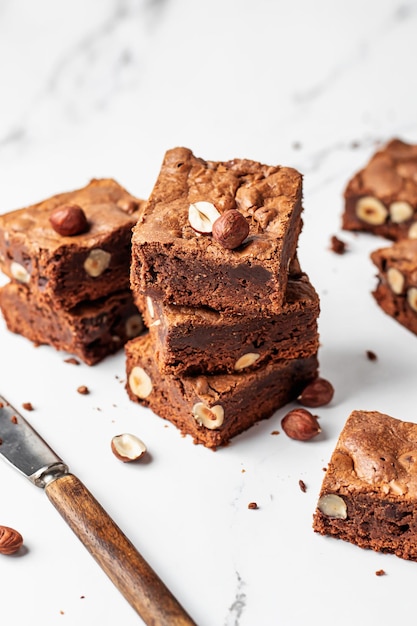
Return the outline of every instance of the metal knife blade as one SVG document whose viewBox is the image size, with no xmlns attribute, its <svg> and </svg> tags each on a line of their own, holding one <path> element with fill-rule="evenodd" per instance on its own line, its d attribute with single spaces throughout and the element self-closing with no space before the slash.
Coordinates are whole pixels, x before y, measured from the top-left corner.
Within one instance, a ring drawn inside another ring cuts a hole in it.
<svg viewBox="0 0 417 626">
<path fill-rule="evenodd" d="M 44 489 L 50 501 L 104 571 L 148 626 L 197 626 L 157 575 L 98 502 L 78 478 L 69 472 L 68 467 L 15 408 L 9 404 L 4 397 L 0 395 L 0 456 L 37 486 Z"/>
</svg>

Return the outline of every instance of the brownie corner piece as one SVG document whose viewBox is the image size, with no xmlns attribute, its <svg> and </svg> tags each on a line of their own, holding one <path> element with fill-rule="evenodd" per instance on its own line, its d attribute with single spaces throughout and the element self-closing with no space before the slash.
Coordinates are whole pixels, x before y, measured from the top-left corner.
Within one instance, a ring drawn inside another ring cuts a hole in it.
<svg viewBox="0 0 417 626">
<path fill-rule="evenodd" d="M 342 219 L 342 225 L 345 230 L 368 232 L 392 240 L 397 240 L 417 236 L 417 145 L 410 144 L 396 138 L 390 141 L 375 152 L 364 167 L 355 174 L 347 184 L 344 194 L 345 204 Z"/>
<path fill-rule="evenodd" d="M 400 420 L 379 412 L 354 410 L 349 416 L 340 435 L 330 460 L 322 485 L 313 519 L 313 528 L 315 532 L 344 540 L 363 548 L 392 554 L 407 560 L 417 561 L 417 424 Z"/>
<path fill-rule="evenodd" d="M 156 183 L 133 233 L 132 247 L 131 284 L 134 292 L 164 299 L 166 303 L 193 307 L 204 306 L 231 312 L 240 312 L 243 306 L 247 310 L 257 311 L 265 307 L 280 310 L 284 299 L 290 261 L 295 255 L 302 224 L 302 175 L 294 169 L 280 166 L 270 166 L 246 159 L 236 159 L 225 162 L 204 161 L 185 148 L 175 148 L 166 152 Z M 189 207 L 202 202 L 210 204 L 218 217 L 231 209 L 238 210 L 248 224 L 249 232 L 245 240 L 234 249 L 225 248 L 213 237 L 210 229 L 204 234 L 194 229 L 189 219 Z"/>
</svg>

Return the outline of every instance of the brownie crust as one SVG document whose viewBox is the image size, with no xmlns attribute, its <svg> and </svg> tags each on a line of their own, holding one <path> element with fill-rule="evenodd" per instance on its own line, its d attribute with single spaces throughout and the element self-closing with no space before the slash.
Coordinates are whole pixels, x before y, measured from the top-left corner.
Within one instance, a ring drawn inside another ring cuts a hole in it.
<svg viewBox="0 0 417 626">
<path fill-rule="evenodd" d="M 130 290 L 114 293 L 98 301 L 81 303 L 69 311 L 61 310 L 56 312 L 52 303 L 48 306 L 44 301 L 40 303 L 27 287 L 16 282 L 11 282 L 0 289 L 0 305 L 8 330 L 25 337 L 37 345 L 47 344 L 53 346 L 56 350 L 65 351 L 78 357 L 88 365 L 93 365 L 122 348 L 125 342 L 138 335 L 143 329 L 142 318 L 134 304 Z"/>
<path fill-rule="evenodd" d="M 344 192 L 345 204 L 342 225 L 345 230 L 368 232 L 394 241 L 408 237 L 417 237 L 417 153 L 417 145 L 408 144 L 398 139 L 393 139 L 374 154 L 365 167 L 355 174 L 348 184 Z"/>
<path fill-rule="evenodd" d="M 264 309 L 279 311 L 283 304 L 290 260 L 295 256 L 301 225 L 302 199 L 302 177 L 296 170 L 280 166 L 272 167 L 248 160 L 237 159 L 225 162 L 203 161 L 186 148 L 174 148 L 166 153 L 156 184 L 133 232 L 131 276 L 132 290 L 175 305 L 197 307 L 206 306 L 222 312 L 240 313 L 243 307 L 247 311 L 258 312 Z M 201 235 L 192 229 L 188 219 L 189 204 L 200 201 L 211 202 L 221 214 L 228 209 L 238 209 L 249 223 L 249 235 L 239 247 L 233 250 L 225 249 L 209 235 Z"/>
<path fill-rule="evenodd" d="M 316 532 L 345 540 L 361 547 L 394 554 L 408 560 L 417 561 L 417 424 L 403 421 L 375 411 L 353 411 L 346 422 L 333 453 L 325 475 L 313 521 L 313 527 Z M 336 507 L 331 514 L 322 512 L 326 509 L 323 498 L 330 496 L 337 496 Z"/>
<path fill-rule="evenodd" d="M 0 215 L 0 270 L 14 280 L 19 280 L 54 303 L 55 308 L 70 309 L 82 300 L 94 300 L 112 292 L 128 289 L 130 285 L 129 274 L 131 247 L 131 231 L 137 220 L 143 201 L 133 197 L 113 179 L 93 179 L 88 185 L 75 191 L 56 195 L 38 204 Z M 73 236 L 62 236 L 55 231 L 49 220 L 52 210 L 67 204 L 78 204 L 87 216 L 88 226 L 86 232 Z M 106 267 L 97 275 L 91 275 L 84 265 L 92 252 L 99 264 L 104 260 Z"/>
<path fill-rule="evenodd" d="M 318 364 L 316 355 L 302 359 L 283 360 L 277 363 L 271 363 L 259 369 L 238 374 L 230 374 L 190 377 L 180 377 L 161 373 L 154 358 L 154 347 L 148 333 L 130 341 L 125 346 L 127 381 L 126 388 L 130 399 L 150 408 L 155 414 L 171 422 L 184 434 L 190 435 L 196 444 L 201 444 L 212 449 L 228 444 L 231 438 L 246 430 L 258 421 L 269 417 L 278 409 L 297 397 L 306 384 L 317 377 Z M 225 418 L 218 427 L 212 429 L 200 424 L 193 415 L 193 410 L 200 402 L 208 409 L 220 406 Z M 135 391 L 138 379 L 145 379 L 147 383 L 146 397 L 139 397 Z"/>
</svg>

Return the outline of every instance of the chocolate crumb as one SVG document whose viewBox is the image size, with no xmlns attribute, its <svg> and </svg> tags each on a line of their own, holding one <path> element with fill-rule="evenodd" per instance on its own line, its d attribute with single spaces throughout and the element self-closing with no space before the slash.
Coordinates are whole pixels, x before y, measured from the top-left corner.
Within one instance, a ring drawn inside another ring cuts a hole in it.
<svg viewBox="0 0 417 626">
<path fill-rule="evenodd" d="M 373 351 L 369 350 L 367 350 L 366 353 L 367 358 L 371 361 L 376 361 L 378 357 L 377 356 Z"/>
<path fill-rule="evenodd" d="M 301 478 L 299 481 L 299 486 L 301 490 L 301 491 L 305 493 L 307 490 L 307 488 L 305 483 Z"/>
<path fill-rule="evenodd" d="M 64 360 L 65 363 L 76 365 L 79 365 L 80 363 L 76 358 L 72 357 L 69 358 Z"/>
<path fill-rule="evenodd" d="M 381 576 L 386 575 L 386 572 L 382 569 L 375 571 L 376 576 Z"/>
<path fill-rule="evenodd" d="M 77 388 L 77 392 L 83 395 L 88 395 L 90 393 L 88 387 L 84 385 L 82 385 Z"/>
<path fill-rule="evenodd" d="M 2 445 L 3 441 L 0 437 L 0 445 Z"/>
<path fill-rule="evenodd" d="M 17 424 L 18 422 L 18 420 L 16 416 L 14 415 L 12 416 L 10 421 L 14 424 Z"/>
<path fill-rule="evenodd" d="M 4 405 L 1 401 L 0 404 L 0 409 L 4 407 Z"/>
<path fill-rule="evenodd" d="M 271 435 L 279 435 L 280 433 L 280 431 L 276 430 L 275 430 L 271 432 Z"/>
<path fill-rule="evenodd" d="M 248 505 L 248 509 L 250 509 L 254 510 L 259 508 L 256 502 L 250 502 Z"/>
<path fill-rule="evenodd" d="M 331 238 L 331 244 L 330 249 L 337 254 L 341 254 L 340 255 L 344 254 L 347 250 L 347 244 L 336 236 L 333 235 Z"/>
<path fill-rule="evenodd" d="M 23 402 L 22 405 L 23 409 L 30 411 L 33 411 L 34 409 L 33 405 L 29 402 Z"/>
</svg>

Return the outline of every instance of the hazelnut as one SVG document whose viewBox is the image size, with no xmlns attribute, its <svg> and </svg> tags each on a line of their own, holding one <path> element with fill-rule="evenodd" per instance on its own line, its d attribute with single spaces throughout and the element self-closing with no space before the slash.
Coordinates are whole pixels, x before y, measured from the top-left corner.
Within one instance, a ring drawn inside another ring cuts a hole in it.
<svg viewBox="0 0 417 626">
<path fill-rule="evenodd" d="M 120 460 L 124 462 L 129 462 L 137 460 L 144 455 L 147 449 L 143 441 L 134 435 L 129 433 L 124 433 L 113 437 L 111 441 L 111 448 L 114 455 Z"/>
<path fill-rule="evenodd" d="M 192 412 L 195 419 L 199 424 L 211 430 L 213 430 L 221 426 L 224 420 L 224 408 L 220 405 L 216 405 L 209 407 L 201 402 L 197 402 L 193 407 Z"/>
<path fill-rule="evenodd" d="M 414 222 L 410 227 L 408 231 L 408 237 L 411 239 L 417 239 L 417 222 Z"/>
<path fill-rule="evenodd" d="M 321 432 L 321 429 L 318 423 L 316 416 L 314 416 L 308 411 L 304 409 L 293 409 L 286 414 L 282 420 L 281 423 L 282 428 L 289 437 L 296 440 L 303 441 L 310 440 Z"/>
<path fill-rule="evenodd" d="M 151 379 L 144 369 L 139 366 L 134 366 L 129 375 L 129 386 L 131 390 L 135 395 L 141 399 L 144 399 L 149 396 L 152 391 L 153 387 Z"/>
<path fill-rule="evenodd" d="M 347 507 L 345 502 L 342 497 L 335 494 L 328 494 L 320 497 L 318 501 L 317 508 L 325 515 L 332 518 L 341 519 L 347 519 Z"/>
<path fill-rule="evenodd" d="M 142 331 L 144 327 L 142 318 L 140 314 L 130 316 L 125 323 L 125 331 L 126 337 L 130 339 L 138 336 Z"/>
<path fill-rule="evenodd" d="M 30 275 L 24 266 L 19 263 L 12 261 L 10 265 L 10 271 L 13 278 L 20 282 L 25 284 L 29 283 L 30 279 Z"/>
<path fill-rule="evenodd" d="M 359 199 L 356 205 L 356 213 L 357 217 L 366 223 L 372 225 L 379 225 L 384 224 L 388 216 L 388 210 L 382 202 L 371 196 L 366 196 Z"/>
<path fill-rule="evenodd" d="M 412 217 L 414 212 L 413 209 L 409 203 L 405 201 L 398 201 L 390 203 L 389 210 L 391 221 L 395 223 L 401 223 L 408 220 Z"/>
<path fill-rule="evenodd" d="M 407 290 L 407 301 L 411 309 L 417 312 L 417 289 L 416 287 L 412 287 Z"/>
<path fill-rule="evenodd" d="M 0 526 L 0 553 L 2 554 L 9 555 L 15 553 L 22 546 L 23 542 L 23 538 L 21 534 L 17 531 L 12 528 L 5 526 Z"/>
<path fill-rule="evenodd" d="M 82 208 L 76 204 L 67 204 L 69 205 L 64 205 L 57 208 L 49 215 L 49 220 L 54 230 L 59 234 L 63 236 L 72 236 L 80 234 L 86 231 L 88 227 L 88 224 L 86 216 Z"/>
<path fill-rule="evenodd" d="M 328 380 L 321 378 L 317 378 L 306 386 L 298 398 L 299 403 L 307 407 L 314 408 L 326 405 L 332 400 L 334 393 L 334 389 L 332 385 Z"/>
<path fill-rule="evenodd" d="M 132 199 L 126 198 L 121 198 L 117 203 L 117 207 L 119 208 L 126 213 L 130 215 L 137 211 L 139 207 L 139 205 L 138 201 Z"/>
<path fill-rule="evenodd" d="M 228 249 L 234 249 L 241 245 L 248 235 L 249 233 L 249 223 L 239 211 L 235 209 L 231 209 L 224 212 L 214 223 L 212 229 L 213 238 L 225 248 Z"/>
<path fill-rule="evenodd" d="M 234 365 L 234 369 L 237 371 L 241 370 L 250 366 L 256 362 L 260 357 L 260 353 L 254 353 L 251 352 L 243 354 L 240 358 L 238 358 Z"/>
<path fill-rule="evenodd" d="M 388 284 L 393 293 L 397 294 L 397 295 L 402 293 L 404 288 L 405 280 L 404 276 L 398 269 L 394 267 L 390 267 L 387 271 L 386 276 Z"/>
<path fill-rule="evenodd" d="M 90 251 L 90 252 L 84 263 L 84 268 L 87 274 L 92 277 L 95 278 L 99 276 L 106 270 L 110 263 L 111 258 L 111 254 L 101 249 L 97 248 Z"/>
<path fill-rule="evenodd" d="M 188 212 L 188 219 L 191 226 L 197 233 L 207 234 L 212 232 L 213 223 L 220 217 L 220 213 L 211 202 L 204 201 L 201 201 L 190 204 Z"/>
</svg>

